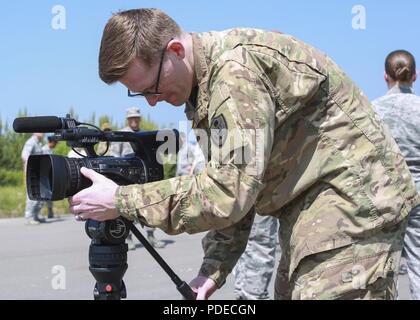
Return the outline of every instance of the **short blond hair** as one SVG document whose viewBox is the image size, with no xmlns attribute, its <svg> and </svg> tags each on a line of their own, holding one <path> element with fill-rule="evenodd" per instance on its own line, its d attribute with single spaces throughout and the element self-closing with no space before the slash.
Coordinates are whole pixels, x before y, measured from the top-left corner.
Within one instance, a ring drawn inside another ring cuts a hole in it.
<svg viewBox="0 0 420 320">
<path fill-rule="evenodd" d="M 109 20 L 104 28 L 99 55 L 99 76 L 105 83 L 110 84 L 117 82 L 127 71 L 130 63 L 134 58 L 138 58 L 150 67 L 153 63 L 158 60 L 165 45 L 171 38 L 182 35 L 182 30 L 175 21 L 163 12 L 158 9 L 134 9 L 115 13 Z"/>
</svg>

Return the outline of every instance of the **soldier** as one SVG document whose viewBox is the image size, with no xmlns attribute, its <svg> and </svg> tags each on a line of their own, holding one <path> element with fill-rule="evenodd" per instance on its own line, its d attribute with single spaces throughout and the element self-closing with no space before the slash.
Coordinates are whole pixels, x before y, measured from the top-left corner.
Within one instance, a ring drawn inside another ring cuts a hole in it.
<svg viewBox="0 0 420 320">
<path fill-rule="evenodd" d="M 43 133 L 33 133 L 30 139 L 28 139 L 25 143 L 22 151 L 21 156 L 23 163 L 24 173 L 26 174 L 27 161 L 30 155 L 37 155 L 42 154 L 42 145 L 41 141 L 43 137 Z M 39 216 L 40 211 L 43 205 L 43 201 L 38 201 L 30 200 L 27 194 L 26 200 L 25 217 L 27 225 L 38 225 L 41 223 L 45 222 L 45 219 Z"/>
<path fill-rule="evenodd" d="M 140 131 L 141 116 L 140 109 L 136 107 L 131 107 L 126 110 L 126 117 L 128 126 L 119 131 L 136 132 Z M 120 157 L 134 152 L 129 142 L 112 142 L 110 148 L 110 155 L 116 157 Z M 158 248 L 164 248 L 166 244 L 162 241 L 157 239 L 154 234 L 155 229 L 144 224 L 144 228 L 146 231 L 148 240 L 153 247 Z M 131 233 L 130 232 L 128 239 L 128 245 L 130 250 L 134 250 L 136 248 L 133 241 Z"/>
<path fill-rule="evenodd" d="M 386 95 L 377 99 L 372 102 L 376 110 L 389 128 L 407 162 L 408 166 L 416 184 L 417 190 L 420 191 L 420 98 L 415 93 L 413 89 L 413 84 L 417 78 L 415 60 L 412 54 L 404 50 L 398 50 L 390 53 L 387 57 L 385 63 L 385 81 L 389 90 Z M 407 269 L 409 280 L 411 297 L 416 300 L 420 300 L 420 205 L 411 211 L 404 241 L 404 248 L 403 253 L 407 262 Z"/>
<path fill-rule="evenodd" d="M 279 218 L 282 255 L 275 283 L 275 299 L 389 299 L 394 297 L 396 275 L 399 264 L 408 214 L 420 201 L 412 177 L 394 140 L 386 130 L 367 99 L 357 87 L 331 59 L 321 52 L 289 35 L 255 29 L 234 29 L 218 32 L 191 33 L 183 32 L 174 20 L 158 9 L 137 9 L 114 14 L 105 27 L 99 57 L 99 75 L 105 83 L 121 82 L 129 89 L 128 96 L 144 96 L 152 107 L 162 100 L 176 106 L 186 103 L 186 115 L 201 135 L 200 142 L 202 149 L 208 146 L 210 159 L 202 173 L 192 177 L 184 176 L 140 185 L 120 186 L 92 170 L 83 167 L 81 173 L 94 182 L 92 186 L 69 199 L 71 212 L 79 219 L 91 218 L 101 221 L 122 216 L 158 227 L 169 234 L 209 232 L 203 241 L 204 259 L 198 275 L 191 283 L 199 299 L 206 299 L 223 284 L 245 248 L 255 213 Z"/>
<path fill-rule="evenodd" d="M 256 215 L 250 234 L 245 251 L 241 256 L 233 270 L 233 274 L 235 278 L 234 285 L 234 292 L 236 300 L 266 300 L 270 299 L 268 288 L 271 280 L 275 265 L 276 248 L 278 231 L 278 219 L 271 216 L 264 216 Z"/>
<path fill-rule="evenodd" d="M 49 155 L 53 154 L 53 150 L 56 146 L 57 144 L 57 140 L 53 137 L 55 136 L 48 136 L 47 141 L 48 139 L 48 143 L 43 146 L 42 149 L 42 153 L 45 154 L 49 154 Z M 53 206 L 53 202 L 51 201 L 46 201 L 47 206 L 48 210 L 48 213 L 47 217 L 50 218 L 54 218 Z"/>
</svg>

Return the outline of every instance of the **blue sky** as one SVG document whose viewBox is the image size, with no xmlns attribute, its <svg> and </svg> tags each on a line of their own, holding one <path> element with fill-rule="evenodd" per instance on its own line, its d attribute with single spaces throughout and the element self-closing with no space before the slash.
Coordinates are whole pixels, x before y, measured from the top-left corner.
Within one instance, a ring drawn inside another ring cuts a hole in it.
<svg viewBox="0 0 420 320">
<path fill-rule="evenodd" d="M 253 27 L 280 31 L 291 34 L 329 54 L 362 89 L 371 100 L 387 92 L 383 78 L 383 60 L 390 51 L 401 48 L 411 51 L 420 63 L 420 29 L 418 20 L 420 1 L 408 0 L 397 2 L 374 0 L 339 0 L 247 1 L 243 0 L 181 1 L 158 0 L 152 1 L 48 0 L 16 0 L 12 2 L 0 1 L 0 117 L 10 125 L 20 108 L 26 107 L 30 115 L 51 115 L 64 116 L 72 105 L 81 120 L 86 120 L 93 111 L 98 115 L 107 114 L 120 123 L 124 122 L 124 109 L 133 106 L 140 106 L 144 115 L 148 115 L 162 126 L 177 125 L 178 121 L 186 119 L 182 107 L 178 108 L 162 103 L 152 109 L 143 100 L 126 98 L 126 90 L 120 85 L 108 86 L 101 82 L 97 74 L 97 57 L 103 28 L 112 13 L 122 9 L 145 7 L 157 7 L 169 14 L 187 31 L 198 31 L 221 30 L 234 27 Z M 55 30 L 50 26 L 54 15 L 51 9 L 56 5 L 63 5 L 66 11 L 66 30 Z M 354 16 L 351 9 L 356 5 L 362 5 L 366 11 L 366 29 L 356 30 L 351 26 Z M 420 86 L 416 83 L 415 90 L 420 93 Z"/>
</svg>

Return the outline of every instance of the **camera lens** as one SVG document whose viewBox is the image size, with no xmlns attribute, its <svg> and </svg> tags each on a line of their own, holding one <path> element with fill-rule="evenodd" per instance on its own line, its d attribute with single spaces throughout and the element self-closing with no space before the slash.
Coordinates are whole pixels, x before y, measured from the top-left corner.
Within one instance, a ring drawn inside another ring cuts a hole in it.
<svg viewBox="0 0 420 320">
<path fill-rule="evenodd" d="M 37 200 L 50 201 L 61 200 L 75 194 L 79 191 L 90 186 L 93 183 L 80 174 L 80 168 L 84 166 L 88 167 L 88 159 L 77 159 L 54 155 L 31 155 L 28 160 L 26 181 L 27 179 L 28 197 L 32 200 Z"/>
<path fill-rule="evenodd" d="M 61 200 L 75 194 L 83 189 L 87 188 L 92 185 L 92 182 L 80 173 L 80 168 L 85 167 L 90 168 L 112 180 L 119 185 L 140 184 L 161 180 L 163 177 L 163 167 L 157 164 L 150 162 L 147 164 L 141 159 L 135 155 L 123 157 L 99 157 L 71 158 L 55 155 L 31 155 L 28 160 L 26 182 L 29 199 L 40 201 L 50 201 Z"/>
</svg>

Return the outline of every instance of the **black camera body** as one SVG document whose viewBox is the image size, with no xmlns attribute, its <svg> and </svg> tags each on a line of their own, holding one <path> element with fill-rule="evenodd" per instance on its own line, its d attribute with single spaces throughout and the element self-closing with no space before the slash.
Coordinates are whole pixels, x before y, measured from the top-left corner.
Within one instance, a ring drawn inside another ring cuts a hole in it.
<svg viewBox="0 0 420 320">
<path fill-rule="evenodd" d="M 163 164 L 163 154 L 168 153 L 177 153 L 179 149 L 179 134 L 176 130 L 142 131 L 137 132 L 103 131 L 98 128 L 92 130 L 68 116 L 66 118 L 48 117 L 28 117 L 15 119 L 13 126 L 16 132 L 54 132 L 54 140 L 59 141 L 67 141 L 67 144 L 73 148 L 82 148 L 86 150 L 87 156 L 82 158 L 71 158 L 54 155 L 32 155 L 28 158 L 26 177 L 28 196 L 31 200 L 46 201 L 61 200 L 70 196 L 91 185 L 91 181 L 85 178 L 80 172 L 80 167 L 86 167 L 104 175 L 119 185 L 142 184 L 164 179 Z M 94 145 L 102 141 L 109 142 L 129 142 L 135 153 L 122 157 L 99 156 L 95 153 Z"/>
</svg>

